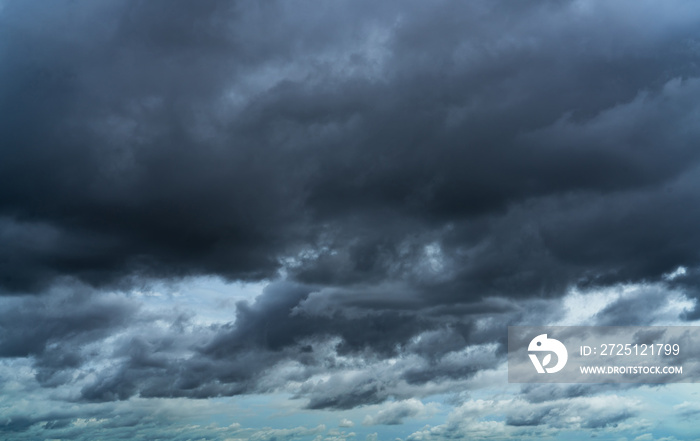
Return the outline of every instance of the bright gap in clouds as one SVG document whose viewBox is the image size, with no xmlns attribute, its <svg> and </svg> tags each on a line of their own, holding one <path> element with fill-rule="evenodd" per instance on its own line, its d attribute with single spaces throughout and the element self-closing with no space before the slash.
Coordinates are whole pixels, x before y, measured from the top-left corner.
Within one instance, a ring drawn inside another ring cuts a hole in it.
<svg viewBox="0 0 700 441">
<path fill-rule="evenodd" d="M 192 323 L 198 325 L 222 324 L 235 321 L 236 303 L 242 301 L 251 302 L 260 295 L 269 282 L 265 281 L 249 283 L 241 282 L 228 282 L 221 278 L 211 276 L 190 277 L 178 282 L 166 284 L 158 283 L 141 290 L 133 290 L 129 294 L 141 302 L 145 310 L 154 312 L 165 309 L 178 311 L 190 317 Z"/>
<path fill-rule="evenodd" d="M 696 303 L 696 299 L 689 298 L 683 291 L 670 289 L 659 283 L 650 284 L 642 283 L 635 284 L 623 284 L 591 290 L 570 289 L 561 300 L 562 318 L 558 320 L 542 325 L 561 326 L 588 326 L 596 324 L 606 314 L 606 309 L 612 307 L 621 302 L 638 302 L 637 307 L 641 309 L 648 308 L 646 313 L 640 314 L 640 318 L 643 322 L 624 324 L 640 326 L 687 326 L 693 323 L 680 319 L 686 311 L 692 311 Z M 657 299 L 663 299 L 656 305 L 649 305 L 644 302 L 645 295 Z"/>
</svg>

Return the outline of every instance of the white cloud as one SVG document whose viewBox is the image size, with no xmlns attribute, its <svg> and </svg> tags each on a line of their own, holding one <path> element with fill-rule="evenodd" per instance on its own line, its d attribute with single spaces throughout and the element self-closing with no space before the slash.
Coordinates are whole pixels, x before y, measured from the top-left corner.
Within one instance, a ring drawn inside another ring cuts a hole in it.
<svg viewBox="0 0 700 441">
<path fill-rule="evenodd" d="M 620 431 L 619 423 L 633 417 L 642 408 L 638 399 L 612 395 L 570 398 L 534 403 L 518 398 L 495 400 L 469 400 L 453 410 L 444 424 L 432 427 L 428 426 L 411 434 L 407 439 L 411 441 L 438 440 L 460 438 L 477 440 L 498 437 L 508 438 L 512 437 L 521 438 L 539 434 L 543 436 L 554 436 L 562 432 L 572 431 L 604 429 L 608 432 Z"/>
<path fill-rule="evenodd" d="M 435 413 L 437 405 L 434 403 L 424 404 L 419 400 L 413 398 L 411 399 L 395 402 L 390 402 L 380 406 L 382 409 L 372 415 L 367 415 L 363 421 L 363 425 L 395 425 L 402 424 L 406 418 L 412 418 L 428 414 Z"/>
</svg>

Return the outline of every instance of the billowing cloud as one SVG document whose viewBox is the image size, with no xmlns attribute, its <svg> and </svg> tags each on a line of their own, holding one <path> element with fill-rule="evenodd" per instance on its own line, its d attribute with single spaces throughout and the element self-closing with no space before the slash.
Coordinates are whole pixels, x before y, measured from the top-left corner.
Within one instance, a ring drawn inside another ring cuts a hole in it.
<svg viewBox="0 0 700 441">
<path fill-rule="evenodd" d="M 428 10 L 417 2 L 375 9 L 355 3 L 317 8 L 307 5 L 266 7 L 209 1 L 196 5 L 129 2 L 86 7 L 69 3 L 54 4 L 37 17 L 31 2 L 9 2 L 4 9 L 3 115 L 2 173 L 8 183 L 0 195 L 0 233 L 3 238 L 2 284 L 5 290 L 30 292 L 66 275 L 96 285 L 133 283 L 134 278 L 216 274 L 235 279 L 272 278 L 282 266 L 302 282 L 340 285 L 407 279 L 424 296 L 477 298 L 486 294 L 555 295 L 572 282 L 656 279 L 680 265 L 697 266 L 696 215 L 684 208 L 695 204 L 694 178 L 697 161 L 695 33 L 689 4 L 659 15 L 652 7 L 629 19 L 624 2 L 611 6 L 596 2 L 517 6 L 500 1 L 486 7 L 437 5 Z"/>
<path fill-rule="evenodd" d="M 0 355 L 4 394 L 32 397 L 0 408 L 0 430 L 38 438 L 42 430 L 65 439 L 119 425 L 114 439 L 153 435 L 146 428 L 171 427 L 170 419 L 122 410 L 143 403 L 179 402 L 281 394 L 295 411 L 332 417 L 268 428 L 264 420 L 250 425 L 187 426 L 192 437 L 231 439 L 373 439 L 364 426 L 344 432 L 354 421 L 384 428 L 412 424 L 434 398 L 457 404 L 446 422 L 396 435 L 416 439 L 510 436 L 625 430 L 644 413 L 620 386 L 525 387 L 504 397 L 466 396 L 476 390 L 498 389 L 505 362 L 506 325 L 522 324 L 639 325 L 693 323 L 699 318 L 700 233 L 700 150 L 699 6 L 680 0 L 648 5 L 630 1 L 492 2 L 340 2 L 108 1 L 91 4 L 8 0 L 0 3 L 0 312 Z M 219 278 L 225 292 L 213 297 L 188 284 Z M 227 291 L 235 284 L 254 284 L 263 292 L 243 298 Z M 694 408 L 684 401 L 675 408 L 681 418 L 690 418 Z M 31 409 L 49 394 L 54 408 Z M 170 440 L 190 436 L 163 431 Z"/>
<path fill-rule="evenodd" d="M 446 424 L 433 427 L 427 427 L 410 435 L 407 439 L 412 441 L 425 440 L 439 440 L 469 437 L 475 439 L 523 437 L 528 439 L 546 436 L 553 436 L 563 432 L 571 432 L 583 428 L 596 430 L 605 429 L 622 430 L 624 422 L 636 416 L 641 406 L 634 400 L 613 395 L 593 397 L 582 397 L 572 400 L 552 400 L 538 405 L 518 400 L 471 400 L 456 408 L 450 415 Z"/>
<path fill-rule="evenodd" d="M 427 406 L 417 399 L 410 399 L 403 401 L 390 403 L 382 409 L 377 412 L 373 415 L 367 415 L 363 421 L 363 424 L 368 425 L 397 425 L 403 423 L 404 419 L 417 416 L 427 411 Z"/>
</svg>

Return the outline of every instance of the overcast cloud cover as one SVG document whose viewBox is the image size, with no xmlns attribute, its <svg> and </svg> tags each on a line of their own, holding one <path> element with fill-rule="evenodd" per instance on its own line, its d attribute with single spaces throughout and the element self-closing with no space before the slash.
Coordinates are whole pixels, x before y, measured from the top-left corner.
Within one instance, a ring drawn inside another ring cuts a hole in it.
<svg viewBox="0 0 700 441">
<path fill-rule="evenodd" d="M 700 5 L 693 1 L 266 1 L 262 2 L 159 0 L 140 1 L 0 0 L 0 437 L 4 439 L 333 440 L 559 439 L 672 440 L 699 439 L 700 388 L 687 386 L 508 385 L 505 365 L 507 325 L 696 325 L 700 315 Z"/>
</svg>

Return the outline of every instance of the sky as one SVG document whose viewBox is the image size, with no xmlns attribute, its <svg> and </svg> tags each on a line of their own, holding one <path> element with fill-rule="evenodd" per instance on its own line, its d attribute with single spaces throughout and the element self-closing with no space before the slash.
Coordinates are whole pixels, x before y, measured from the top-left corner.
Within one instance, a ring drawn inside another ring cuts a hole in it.
<svg viewBox="0 0 700 441">
<path fill-rule="evenodd" d="M 554 325 L 700 325 L 700 3 L 687 0 L 357 1 L 0 0 L 0 438 L 9 440 L 426 441 L 465 439 L 668 441 L 699 440 L 700 386 L 686 385 L 509 384 L 507 380 L 507 327 Z"/>
</svg>

